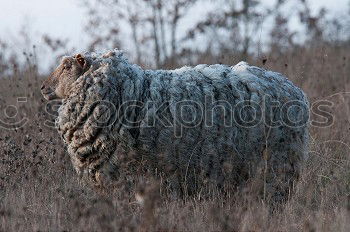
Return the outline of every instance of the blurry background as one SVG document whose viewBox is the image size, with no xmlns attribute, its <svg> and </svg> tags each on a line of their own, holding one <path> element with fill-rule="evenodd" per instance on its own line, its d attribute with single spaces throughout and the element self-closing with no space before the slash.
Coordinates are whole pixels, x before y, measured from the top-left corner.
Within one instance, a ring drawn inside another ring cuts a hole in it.
<svg viewBox="0 0 350 232">
<path fill-rule="evenodd" d="M 57 1 L 35 0 L 26 1 L 20 0 L 5 1 L 0 0 L 0 8 L 2 12 L 0 16 L 0 59 L 1 67 L 0 74 L 8 73 L 21 66 L 24 60 L 19 58 L 23 52 L 35 54 L 40 71 L 47 72 L 58 56 L 89 50 L 104 50 L 116 47 L 125 51 L 131 60 L 145 67 L 162 68 L 175 67 L 187 64 L 193 64 L 202 62 L 234 64 L 237 60 L 247 60 L 249 56 L 261 59 L 267 52 L 276 55 L 288 49 L 324 42 L 335 44 L 349 43 L 350 29 L 350 0 L 264 0 L 139 0 L 132 1 L 124 0 L 67 0 Z"/>
</svg>

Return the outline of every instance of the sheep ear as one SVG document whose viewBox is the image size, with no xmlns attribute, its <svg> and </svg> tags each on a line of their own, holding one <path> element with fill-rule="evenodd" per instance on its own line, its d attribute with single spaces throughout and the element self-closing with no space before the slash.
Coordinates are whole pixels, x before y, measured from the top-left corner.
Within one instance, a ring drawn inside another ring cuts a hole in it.
<svg viewBox="0 0 350 232">
<path fill-rule="evenodd" d="M 77 63 L 82 67 L 80 68 L 84 68 L 85 64 L 86 64 L 86 60 L 85 59 L 81 54 L 77 54 L 75 57 L 77 61 Z"/>
</svg>

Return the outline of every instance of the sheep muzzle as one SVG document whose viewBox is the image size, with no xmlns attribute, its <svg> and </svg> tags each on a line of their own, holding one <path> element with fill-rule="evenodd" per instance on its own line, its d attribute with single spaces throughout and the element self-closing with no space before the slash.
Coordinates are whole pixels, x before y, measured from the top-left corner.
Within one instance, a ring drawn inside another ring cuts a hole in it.
<svg viewBox="0 0 350 232">
<path fill-rule="evenodd" d="M 54 90 L 51 89 L 53 88 L 47 87 L 44 85 L 46 84 L 42 84 L 41 88 L 41 92 L 44 98 L 49 101 L 50 100 L 58 99 L 57 98 L 57 96 Z"/>
</svg>

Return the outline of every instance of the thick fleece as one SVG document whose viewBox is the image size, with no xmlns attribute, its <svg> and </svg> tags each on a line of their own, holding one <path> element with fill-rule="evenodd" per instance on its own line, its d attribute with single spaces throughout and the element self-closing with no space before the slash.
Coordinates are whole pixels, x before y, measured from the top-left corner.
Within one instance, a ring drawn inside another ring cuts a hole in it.
<svg viewBox="0 0 350 232">
<path fill-rule="evenodd" d="M 143 159 L 150 160 L 161 170 L 171 173 L 177 173 L 190 189 L 196 189 L 204 178 L 213 181 L 220 185 L 227 183 L 234 185 L 244 183 L 248 178 L 265 172 L 268 191 L 279 197 L 285 197 L 291 184 L 297 179 L 302 163 L 307 158 L 309 105 L 306 97 L 302 90 L 297 87 L 281 74 L 254 67 L 242 62 L 233 67 L 222 65 L 201 65 L 173 70 L 143 70 L 139 66 L 129 63 L 121 51 L 116 50 L 105 55 L 89 53 L 83 55 L 91 64 L 91 68 L 77 79 L 71 87 L 69 96 L 63 100 L 57 121 L 58 129 L 68 147 L 74 166 L 79 173 L 86 173 L 97 184 L 102 174 L 113 175 L 118 171 L 118 152 L 115 152 L 118 146 L 126 147 L 128 151 L 132 151 Z"/>
</svg>

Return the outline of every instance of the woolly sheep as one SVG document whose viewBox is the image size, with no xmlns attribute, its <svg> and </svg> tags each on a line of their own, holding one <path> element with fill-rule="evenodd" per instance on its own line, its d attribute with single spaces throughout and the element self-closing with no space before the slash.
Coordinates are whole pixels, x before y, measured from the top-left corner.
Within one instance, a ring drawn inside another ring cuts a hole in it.
<svg viewBox="0 0 350 232">
<path fill-rule="evenodd" d="M 226 183 L 232 186 L 240 185 L 250 177 L 264 174 L 268 193 L 276 199 L 284 199 L 300 172 L 302 163 L 307 157 L 309 104 L 303 91 L 295 86 L 281 74 L 254 67 L 242 62 L 232 67 L 224 65 L 201 65 L 173 70 L 143 70 L 139 66 L 129 63 L 120 50 L 114 50 L 105 54 L 87 53 L 63 58 L 60 65 L 42 85 L 42 94 L 48 100 L 63 99 L 56 122 L 59 132 L 66 144 L 74 166 L 79 174 L 86 174 L 97 186 L 101 181 L 102 176 L 112 176 L 118 173 L 118 158 L 121 154 L 115 151 L 120 145 L 145 160 L 152 160 L 158 170 L 163 166 L 171 167 L 162 171 L 173 174 L 186 183 L 187 191 L 195 191 L 200 184 L 200 176 L 221 186 Z"/>
</svg>

